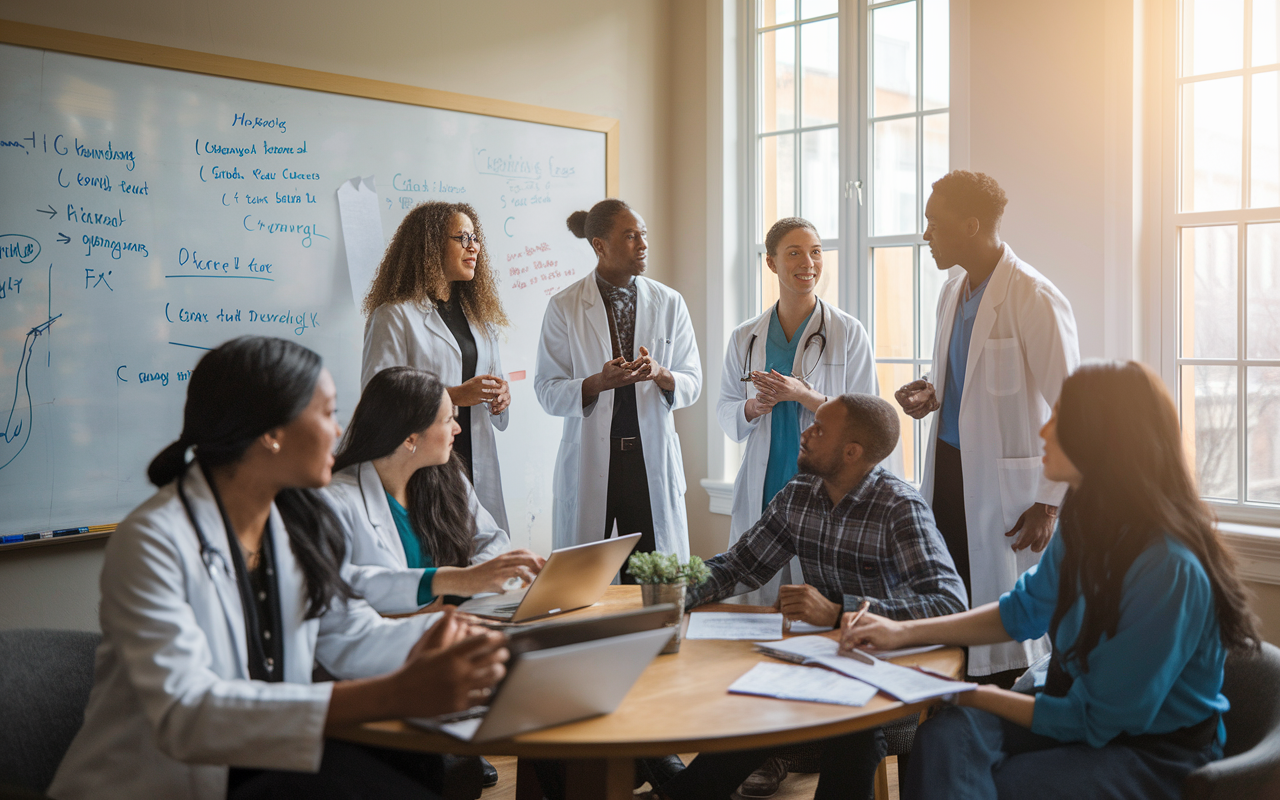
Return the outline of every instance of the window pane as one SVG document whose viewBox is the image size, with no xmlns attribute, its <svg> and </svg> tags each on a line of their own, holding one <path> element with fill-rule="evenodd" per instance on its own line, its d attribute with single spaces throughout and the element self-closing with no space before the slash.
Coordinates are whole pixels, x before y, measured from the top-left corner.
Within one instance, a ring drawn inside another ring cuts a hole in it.
<svg viewBox="0 0 1280 800">
<path fill-rule="evenodd" d="M 1247 449 L 1247 501 L 1280 502 L 1280 420 L 1280 368 L 1248 368 L 1246 407 L 1248 424 Z"/>
<path fill-rule="evenodd" d="M 873 96 L 872 116 L 876 117 L 916 111 L 916 3 L 912 2 L 879 8 L 872 11 L 872 34 Z"/>
<path fill-rule="evenodd" d="M 1198 75 L 1241 68 L 1244 42 L 1244 0 L 1183 0 L 1183 19 L 1181 29 L 1183 40 L 1182 67 L 1183 76 Z"/>
<path fill-rule="evenodd" d="M 795 124 L 795 28 L 787 28 L 760 34 L 760 100 L 759 104 L 761 131 L 765 132 L 793 128 Z"/>
<path fill-rule="evenodd" d="M 1252 97 L 1250 186 L 1251 206 L 1256 208 L 1280 206 L 1280 123 L 1280 72 L 1268 72 L 1253 76 Z"/>
<path fill-rule="evenodd" d="M 916 118 L 907 118 L 874 124 L 872 133 L 873 189 L 872 205 L 873 235 L 889 235 L 915 232 L 917 228 L 916 217 Z"/>
<path fill-rule="evenodd" d="M 931 185 L 949 171 L 949 114 L 944 113 L 922 117 L 923 154 L 921 197 L 927 199 L 932 192 Z M 920 226 L 917 230 L 923 230 L 924 224 L 922 220 L 916 223 Z"/>
<path fill-rule="evenodd" d="M 1209 358 L 1235 358 L 1237 351 L 1237 226 L 1215 226 L 1200 228 L 1184 228 L 1181 233 L 1181 268 L 1182 357 Z"/>
<path fill-rule="evenodd" d="M 913 342 L 913 246 L 872 248 L 872 260 L 874 299 L 874 344 L 876 358 L 912 358 L 914 349 Z"/>
<path fill-rule="evenodd" d="M 761 0 L 760 26 L 763 27 L 793 21 L 795 17 L 795 0 Z"/>
<path fill-rule="evenodd" d="M 834 307 L 839 307 L 839 255 L 837 250 L 826 250 L 823 254 L 823 267 L 817 288 L 819 298 Z M 778 301 L 779 293 L 778 279 L 767 263 L 766 257 L 763 253 L 759 255 L 761 298 L 760 312 L 768 308 Z"/>
<path fill-rule="evenodd" d="M 916 470 L 915 445 L 915 430 L 914 421 L 903 412 L 893 395 L 898 388 L 914 380 L 915 365 L 910 364 L 876 364 L 880 397 L 890 404 L 898 413 L 905 471 L 904 480 L 919 484 L 920 478 Z"/>
<path fill-rule="evenodd" d="M 1201 494 L 1207 497 L 1235 500 L 1238 495 L 1237 371 L 1233 366 L 1183 366 L 1181 370 L 1182 418 L 1184 448 L 1195 467 Z"/>
<path fill-rule="evenodd" d="M 1246 247 L 1247 353 L 1249 358 L 1280 359 L 1280 223 L 1248 225 Z"/>
<path fill-rule="evenodd" d="M 795 169 L 794 134 L 777 135 L 760 139 L 761 159 L 760 167 L 762 219 L 759 236 L 761 242 L 768 229 L 781 217 L 795 216 Z"/>
<path fill-rule="evenodd" d="M 801 18 L 805 19 L 837 13 L 838 9 L 838 0 L 801 0 Z"/>
<path fill-rule="evenodd" d="M 949 103 L 949 0 L 923 0 L 923 40 L 922 49 L 923 71 L 923 106 L 925 110 L 947 107 Z"/>
<path fill-rule="evenodd" d="M 925 246 L 919 248 L 920 269 L 919 276 L 919 332 L 917 358 L 932 359 L 936 326 L 936 310 L 942 288 L 953 272 L 938 269 L 929 248 Z"/>
<path fill-rule="evenodd" d="M 802 100 L 804 126 L 811 126 L 837 123 L 839 118 L 839 50 L 838 19 L 822 21 L 801 26 L 801 47 L 803 71 Z"/>
<path fill-rule="evenodd" d="M 839 144 L 838 129 L 831 128 L 823 130 L 801 134 L 802 149 L 801 174 L 801 186 L 802 192 L 801 215 L 813 223 L 824 240 L 839 237 Z"/>
<path fill-rule="evenodd" d="M 1278 45 L 1280 41 L 1280 28 L 1278 24 L 1276 0 L 1253 0 L 1252 35 L 1252 59 L 1254 67 L 1277 63 Z"/>
<path fill-rule="evenodd" d="M 1181 210 L 1185 212 L 1241 208 L 1241 200 L 1243 80 L 1240 76 L 1190 84 L 1183 87 L 1182 138 Z"/>
</svg>

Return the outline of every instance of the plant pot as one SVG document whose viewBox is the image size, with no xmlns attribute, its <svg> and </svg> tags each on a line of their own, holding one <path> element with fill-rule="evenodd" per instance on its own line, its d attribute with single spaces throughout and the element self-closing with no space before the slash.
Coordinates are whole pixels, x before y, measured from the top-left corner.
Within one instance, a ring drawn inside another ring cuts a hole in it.
<svg viewBox="0 0 1280 800">
<path fill-rule="evenodd" d="M 641 584 L 641 590 L 642 602 L 645 607 L 665 603 L 671 603 L 676 607 L 673 615 L 673 619 L 667 622 L 665 626 L 674 628 L 674 635 L 660 654 L 667 654 L 676 653 L 680 650 L 681 638 L 681 625 L 685 608 L 686 586 L 683 582 L 678 584 Z"/>
</svg>

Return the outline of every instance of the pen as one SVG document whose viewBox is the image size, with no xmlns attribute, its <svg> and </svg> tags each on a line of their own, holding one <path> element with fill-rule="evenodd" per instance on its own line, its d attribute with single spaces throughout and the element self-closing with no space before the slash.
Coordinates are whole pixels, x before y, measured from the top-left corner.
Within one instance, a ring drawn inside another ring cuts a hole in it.
<svg viewBox="0 0 1280 800">
<path fill-rule="evenodd" d="M 869 599 L 864 598 L 853 617 L 848 620 L 842 627 L 842 640 L 843 638 L 843 633 L 852 629 L 859 621 L 869 608 L 870 603 Z M 848 650 L 854 650 L 852 644 Z"/>
</svg>

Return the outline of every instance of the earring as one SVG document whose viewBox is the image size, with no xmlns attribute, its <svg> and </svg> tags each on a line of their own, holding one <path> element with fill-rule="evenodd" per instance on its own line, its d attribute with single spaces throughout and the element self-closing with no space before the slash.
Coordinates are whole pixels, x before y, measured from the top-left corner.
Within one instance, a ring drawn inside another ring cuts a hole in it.
<svg viewBox="0 0 1280 800">
<path fill-rule="evenodd" d="M 411 454 L 416 453 L 416 445 L 410 443 L 406 443 L 406 447 L 410 450 Z"/>
<path fill-rule="evenodd" d="M 273 453 L 278 453 L 280 449 L 280 445 L 279 442 L 272 442 L 272 449 Z"/>
</svg>

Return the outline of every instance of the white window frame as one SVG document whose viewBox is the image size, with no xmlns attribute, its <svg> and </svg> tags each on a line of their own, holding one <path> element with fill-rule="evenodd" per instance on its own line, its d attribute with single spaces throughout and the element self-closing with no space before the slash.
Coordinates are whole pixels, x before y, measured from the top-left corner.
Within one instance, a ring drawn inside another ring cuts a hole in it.
<svg viewBox="0 0 1280 800">
<path fill-rule="evenodd" d="M 1164 16 L 1162 40 L 1170 45 L 1164 49 L 1161 66 L 1165 113 L 1162 122 L 1163 177 L 1161 240 L 1161 290 L 1159 370 L 1167 385 L 1172 389 L 1180 416 L 1183 366 L 1234 366 L 1237 372 L 1237 500 L 1205 498 L 1223 522 L 1274 527 L 1280 526 L 1280 505 L 1247 502 L 1247 367 L 1280 367 L 1280 360 L 1248 359 L 1246 347 L 1247 315 L 1245 261 L 1247 257 L 1246 225 L 1255 223 L 1280 222 L 1280 207 L 1250 208 L 1246 201 L 1250 194 L 1251 76 L 1259 72 L 1277 71 L 1275 66 L 1255 67 L 1251 66 L 1251 35 L 1252 1 L 1244 1 L 1242 69 L 1183 78 L 1181 74 L 1181 21 L 1184 17 L 1181 0 L 1174 0 Z M 1224 211 L 1180 212 L 1177 205 L 1181 184 L 1182 86 L 1236 74 L 1243 75 L 1242 208 Z M 1180 267 L 1181 233 L 1182 228 L 1230 225 L 1237 225 L 1237 351 L 1234 359 L 1184 357 L 1181 350 L 1183 316 Z"/>
</svg>

